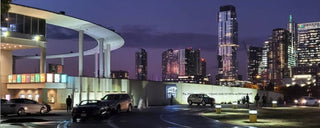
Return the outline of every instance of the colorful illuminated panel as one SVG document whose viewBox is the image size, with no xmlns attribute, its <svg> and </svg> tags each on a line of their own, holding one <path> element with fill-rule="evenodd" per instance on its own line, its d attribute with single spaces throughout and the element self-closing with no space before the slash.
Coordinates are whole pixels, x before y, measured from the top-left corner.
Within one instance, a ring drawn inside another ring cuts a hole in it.
<svg viewBox="0 0 320 128">
<path fill-rule="evenodd" d="M 17 77 L 17 83 L 21 83 L 22 79 L 21 81 L 21 74 L 18 74 Z"/>
<path fill-rule="evenodd" d="M 26 74 L 22 74 L 21 77 L 21 82 L 24 83 L 26 82 Z"/>
<path fill-rule="evenodd" d="M 13 77 L 12 75 L 8 75 L 8 83 L 12 83 Z"/>
<path fill-rule="evenodd" d="M 36 82 L 35 78 L 35 74 L 30 74 L 30 82 L 33 82 L 31 83 Z"/>
<path fill-rule="evenodd" d="M 66 74 L 62 74 L 61 77 L 61 83 L 66 83 L 67 81 L 67 75 Z"/>
<path fill-rule="evenodd" d="M 49 73 L 47 75 L 47 82 L 53 82 L 53 74 Z"/>
<path fill-rule="evenodd" d="M 16 83 L 17 81 L 17 75 L 11 75 L 13 76 L 12 83 Z"/>
<path fill-rule="evenodd" d="M 56 82 L 56 83 L 60 82 L 60 74 L 54 74 L 54 82 Z"/>
<path fill-rule="evenodd" d="M 46 74 L 40 74 L 40 82 L 46 82 Z"/>
<path fill-rule="evenodd" d="M 31 82 L 31 74 L 25 74 L 26 76 L 26 81 L 24 82 L 29 83 Z"/>
<path fill-rule="evenodd" d="M 40 82 L 40 74 L 35 74 L 35 82 Z"/>
</svg>

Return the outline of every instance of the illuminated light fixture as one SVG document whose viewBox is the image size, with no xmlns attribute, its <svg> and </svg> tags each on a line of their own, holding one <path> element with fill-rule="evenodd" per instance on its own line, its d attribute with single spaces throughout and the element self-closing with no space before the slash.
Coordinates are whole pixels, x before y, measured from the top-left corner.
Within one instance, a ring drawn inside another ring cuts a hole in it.
<svg viewBox="0 0 320 128">
<path fill-rule="evenodd" d="M 53 82 L 53 74 L 51 73 L 47 73 L 47 82 Z"/>
<path fill-rule="evenodd" d="M 3 32 L 2 31 L 2 36 L 5 37 L 7 37 L 9 34 L 9 32 L 7 31 Z"/>
<path fill-rule="evenodd" d="M 60 74 L 54 74 L 54 82 L 56 82 L 56 83 L 60 82 Z"/>
<path fill-rule="evenodd" d="M 294 102 L 296 105 L 298 102 L 298 100 L 295 99 Z"/>
<path fill-rule="evenodd" d="M 33 37 L 33 40 L 38 41 L 42 38 L 38 35 L 37 35 Z"/>
<path fill-rule="evenodd" d="M 215 105 L 216 108 L 221 108 L 221 105 Z"/>
<path fill-rule="evenodd" d="M 6 18 L 4 19 L 7 21 L 10 19 Z"/>
<path fill-rule="evenodd" d="M 277 101 L 272 101 L 272 104 L 277 104 Z"/>
<path fill-rule="evenodd" d="M 256 115 L 257 114 L 257 110 L 249 110 L 249 114 L 255 114 Z"/>
<path fill-rule="evenodd" d="M 19 47 L 22 47 L 22 45 L 19 45 Z"/>
</svg>

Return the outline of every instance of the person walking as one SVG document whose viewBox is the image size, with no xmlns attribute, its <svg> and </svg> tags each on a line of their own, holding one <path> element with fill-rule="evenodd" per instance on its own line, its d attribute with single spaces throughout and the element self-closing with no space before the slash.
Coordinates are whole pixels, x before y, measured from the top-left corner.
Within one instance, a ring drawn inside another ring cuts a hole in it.
<svg viewBox="0 0 320 128">
<path fill-rule="evenodd" d="M 171 105 L 173 105 L 173 99 L 174 97 L 171 93 L 170 104 Z"/>
<path fill-rule="evenodd" d="M 264 94 L 262 97 L 262 99 L 263 105 L 261 106 L 266 107 L 267 98 Z"/>
<path fill-rule="evenodd" d="M 246 98 L 247 108 L 249 108 L 249 97 L 247 93 Z"/>
<path fill-rule="evenodd" d="M 69 112 L 69 110 L 71 110 L 72 99 L 71 98 L 69 94 L 67 99 L 66 97 L 67 112 Z"/>
<path fill-rule="evenodd" d="M 255 97 L 256 108 L 257 107 L 259 107 L 259 103 L 260 95 L 259 97 L 258 92 Z"/>
</svg>

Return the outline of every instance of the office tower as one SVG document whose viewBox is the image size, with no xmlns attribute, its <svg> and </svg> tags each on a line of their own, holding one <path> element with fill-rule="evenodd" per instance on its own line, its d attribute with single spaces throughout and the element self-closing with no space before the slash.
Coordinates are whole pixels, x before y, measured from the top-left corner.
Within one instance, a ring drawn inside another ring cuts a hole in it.
<svg viewBox="0 0 320 128">
<path fill-rule="evenodd" d="M 170 49 L 162 53 L 162 80 L 165 81 L 171 81 L 175 82 L 179 81 L 184 82 L 197 83 L 198 79 L 203 79 L 201 72 L 201 67 L 200 50 L 193 50 L 192 48 L 188 48 L 186 49 L 174 50 Z"/>
<path fill-rule="evenodd" d="M 205 77 L 207 75 L 206 66 L 206 60 L 203 58 L 201 58 L 201 75 Z"/>
<path fill-rule="evenodd" d="M 136 78 L 139 80 L 147 80 L 147 53 L 144 49 L 140 49 L 140 51 L 136 52 L 135 57 L 136 74 Z"/>
<path fill-rule="evenodd" d="M 236 56 L 238 45 L 238 25 L 236 17 L 236 12 L 235 7 L 231 5 L 226 5 L 228 6 L 221 6 L 218 15 L 218 53 L 217 57 L 218 61 L 218 74 L 216 78 L 217 78 L 219 84 L 221 85 L 225 85 L 229 86 L 235 83 L 233 82 L 238 79 L 238 68 Z"/>
<path fill-rule="evenodd" d="M 180 73 L 179 69 L 180 65 L 178 65 L 182 62 L 179 62 L 179 50 L 174 50 L 170 49 L 168 50 L 163 52 L 162 55 L 162 81 L 177 81 L 178 79 L 179 73 Z"/>
<path fill-rule="evenodd" d="M 250 46 L 248 50 L 248 81 L 250 81 L 254 83 L 254 84 L 258 83 L 261 77 L 259 74 L 259 65 L 262 61 L 262 47 L 256 47 Z"/>
<path fill-rule="evenodd" d="M 290 67 L 288 67 L 290 71 L 290 77 L 292 77 L 292 68 L 296 66 L 296 57 L 297 59 L 296 51 L 297 45 L 296 47 L 297 41 L 297 30 L 296 26 L 297 26 L 295 22 L 293 20 L 292 15 L 289 15 L 289 22 L 287 28 L 290 34 L 290 40 L 291 44 L 288 48 L 288 56 L 289 54 L 288 61 L 288 66 Z"/>
<path fill-rule="evenodd" d="M 268 60 L 268 76 L 271 84 L 272 84 L 275 86 L 279 86 L 283 85 L 283 78 L 288 77 L 290 73 L 288 67 L 288 48 L 291 43 L 290 42 L 290 34 L 288 30 L 281 28 L 277 28 L 279 29 L 273 29 L 272 34 L 272 39 L 269 45 Z"/>
<path fill-rule="evenodd" d="M 259 66 L 259 73 L 258 73 L 261 80 L 260 80 L 262 85 L 260 85 L 264 88 L 266 87 L 268 82 L 269 82 L 268 77 L 268 58 L 269 46 L 272 39 L 271 37 L 269 40 L 265 41 L 262 49 L 262 59 Z"/>
<path fill-rule="evenodd" d="M 320 22 L 312 22 L 308 23 L 304 23 L 298 24 L 298 42 L 297 46 L 298 60 L 298 66 L 318 66 L 320 63 Z"/>
</svg>

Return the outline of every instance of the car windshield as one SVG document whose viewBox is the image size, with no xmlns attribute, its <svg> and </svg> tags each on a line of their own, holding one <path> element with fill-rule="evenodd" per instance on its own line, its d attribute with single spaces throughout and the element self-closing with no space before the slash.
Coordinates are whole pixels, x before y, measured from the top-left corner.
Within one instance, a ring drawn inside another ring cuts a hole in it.
<svg viewBox="0 0 320 128">
<path fill-rule="evenodd" d="M 81 101 L 79 105 L 79 106 L 84 105 L 97 105 L 101 102 L 97 100 L 83 100 L 85 101 Z"/>
<path fill-rule="evenodd" d="M 102 99 L 107 100 L 119 100 L 120 99 L 120 95 L 107 95 Z"/>
<path fill-rule="evenodd" d="M 206 94 L 204 94 L 204 97 L 210 97 Z"/>
<path fill-rule="evenodd" d="M 24 102 L 25 104 L 24 99 L 12 99 L 8 101 L 11 103 L 24 104 Z"/>
</svg>

